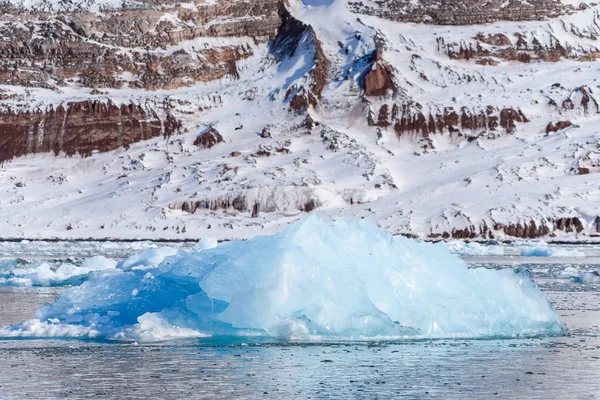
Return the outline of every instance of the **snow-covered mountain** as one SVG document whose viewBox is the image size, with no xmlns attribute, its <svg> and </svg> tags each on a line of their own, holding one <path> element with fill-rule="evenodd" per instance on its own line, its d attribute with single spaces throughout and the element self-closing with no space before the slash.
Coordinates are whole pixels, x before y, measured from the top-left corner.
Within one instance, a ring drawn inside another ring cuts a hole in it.
<svg viewBox="0 0 600 400">
<path fill-rule="evenodd" d="M 327 217 L 367 218 L 392 232 L 428 238 L 547 238 L 589 240 L 600 239 L 600 63 L 600 6 L 590 1 L 562 0 L 457 1 L 443 0 L 284 0 L 210 0 L 187 3 L 146 0 L 128 1 L 0 0 L 0 231 L 2 237 L 129 238 L 245 237 L 273 232 L 313 211 Z"/>
</svg>

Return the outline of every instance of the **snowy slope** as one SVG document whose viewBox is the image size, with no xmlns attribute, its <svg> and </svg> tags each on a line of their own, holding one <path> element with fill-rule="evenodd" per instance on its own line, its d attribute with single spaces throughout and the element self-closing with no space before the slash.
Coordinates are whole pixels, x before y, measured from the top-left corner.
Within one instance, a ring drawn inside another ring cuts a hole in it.
<svg viewBox="0 0 600 400">
<path fill-rule="evenodd" d="M 244 238 L 276 231 L 312 211 L 330 219 L 339 217 L 366 218 L 393 232 L 428 237 L 445 236 L 511 238 L 509 227 L 546 225 L 554 239 L 596 240 L 600 193 L 599 69 L 597 44 L 599 5 L 544 21 L 502 22 L 471 26 L 437 26 L 395 22 L 351 12 L 345 0 L 288 2 L 289 13 L 312 29 L 303 35 L 294 53 L 277 58 L 267 44 L 254 43 L 251 38 L 201 38 L 160 50 L 168 54 L 203 46 L 227 46 L 241 42 L 252 49 L 252 56 L 237 62 L 237 76 L 169 90 L 107 89 L 92 96 L 89 89 L 75 85 L 57 90 L 1 85 L 0 93 L 17 94 L 1 104 L 13 108 L 35 109 L 91 98 L 123 104 L 133 100 L 154 105 L 168 103 L 187 131 L 166 140 L 161 137 L 86 158 L 33 154 L 7 161 L 0 169 L 0 233 L 4 237 L 222 238 Z M 396 131 L 393 124 L 378 127 L 369 122 L 369 114 L 377 116 L 384 104 L 391 110 L 394 104 L 403 105 L 411 114 L 437 115 L 450 108 L 478 115 L 491 107 L 497 115 L 504 109 L 518 110 L 529 122 L 517 122 L 514 132 L 500 128 L 434 132 Z M 318 86 L 318 55 L 321 50 L 327 61 L 327 79 L 316 105 L 311 105 L 306 113 L 290 111 L 291 95 Z M 381 96 L 365 96 L 365 73 L 388 64 L 398 91 Z M 479 43 L 490 55 L 468 58 L 450 57 L 447 48 L 476 47 L 479 35 L 505 35 L 511 43 L 500 46 Z M 213 126 L 225 140 L 208 150 L 193 145 L 195 138 Z M 558 46 L 566 52 L 557 62 L 535 57 Z M 507 58 L 502 48 L 533 55 L 529 63 Z M 571 127 L 547 133 L 547 124 L 570 120 Z M 560 228 L 560 219 L 578 220 L 578 227 Z M 100 11 L 112 2 L 95 2 L 91 11 Z M 373 54 L 380 49 L 381 64 L 373 63 Z M 260 137 L 266 127 L 271 137 Z"/>
</svg>

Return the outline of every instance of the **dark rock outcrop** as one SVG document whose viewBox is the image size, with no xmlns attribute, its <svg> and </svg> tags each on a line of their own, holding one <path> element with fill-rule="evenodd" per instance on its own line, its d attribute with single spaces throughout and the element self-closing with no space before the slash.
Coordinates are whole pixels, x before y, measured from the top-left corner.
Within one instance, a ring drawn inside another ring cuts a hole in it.
<svg viewBox="0 0 600 400">
<path fill-rule="evenodd" d="M 366 75 L 364 80 L 365 92 L 366 96 L 384 96 L 388 94 L 394 95 L 399 91 L 394 81 L 394 77 L 391 66 L 383 60 L 382 54 L 382 50 L 377 50 L 371 69 Z"/>
<path fill-rule="evenodd" d="M 24 111 L 15 112 L 10 109 L 0 112 L 0 163 L 30 153 L 45 153 L 52 152 L 57 155 L 63 153 L 69 156 L 75 155 L 90 156 L 93 151 L 110 151 L 139 141 L 161 136 L 167 137 L 177 133 L 181 127 L 180 122 L 170 115 L 162 119 L 153 108 L 139 104 L 133 103 L 117 105 L 109 101 L 84 101 L 63 104 L 55 108 L 51 106 L 44 110 Z"/>
<path fill-rule="evenodd" d="M 573 125 L 571 121 L 566 120 L 568 121 L 560 121 L 555 124 L 551 122 L 547 125 L 546 129 L 546 133 L 557 132 Z"/>
<path fill-rule="evenodd" d="M 421 106 L 416 103 L 408 103 L 402 104 L 394 103 L 390 109 L 389 104 L 384 104 L 379 108 L 377 121 L 371 118 L 370 124 L 382 127 L 393 126 L 395 132 L 399 137 L 408 134 L 417 134 L 425 137 L 429 134 L 449 132 L 447 133 L 458 134 L 464 131 L 479 131 L 496 132 L 500 126 L 508 133 L 513 133 L 516 129 L 518 123 L 525 123 L 529 120 L 519 109 L 507 108 L 499 110 L 491 106 L 481 110 L 474 110 L 464 107 L 458 110 L 453 107 L 445 107 L 437 113 L 425 115 L 421 110 Z"/>
<path fill-rule="evenodd" d="M 203 132 L 195 139 L 194 144 L 196 146 L 205 149 L 209 149 L 213 147 L 217 144 L 223 142 L 224 140 L 221 134 L 214 128 L 210 127 Z"/>
<path fill-rule="evenodd" d="M 310 105 L 316 106 L 321 96 L 322 91 L 327 83 L 329 62 L 313 28 L 294 18 L 287 9 L 284 2 L 280 1 L 279 14 L 282 22 L 278 29 L 276 37 L 270 42 L 270 51 L 276 58 L 280 62 L 287 58 L 294 57 L 300 44 L 310 43 L 314 54 L 313 66 L 309 73 L 309 84 L 306 86 L 296 86 L 288 88 L 285 98 L 290 101 L 290 107 L 293 112 L 298 113 L 304 113 Z"/>
<path fill-rule="evenodd" d="M 27 11 L 16 8 L 7 9 L 0 17 L 0 83 L 33 87 L 69 86 L 75 83 L 92 88 L 120 88 L 125 86 L 148 89 L 170 89 L 237 75 L 237 62 L 252 55 L 254 50 L 248 45 L 234 44 L 165 53 L 164 48 L 201 37 L 252 37 L 255 43 L 265 42 L 272 38 L 280 22 L 277 2 L 264 0 L 233 0 L 211 4 L 199 4 L 194 10 L 174 4 L 168 8 L 165 3 L 148 4 L 146 8 L 126 8 L 106 11 L 100 14 L 88 12 L 65 12 L 57 15 Z M 179 17 L 165 19 L 167 13 Z"/>
<path fill-rule="evenodd" d="M 549 226 L 546 221 L 544 221 L 536 224 L 536 222 L 532 220 L 528 223 L 521 223 L 505 225 L 506 226 L 498 225 L 494 228 L 497 230 L 502 230 L 507 236 L 527 239 L 540 238 L 548 235 L 555 231 L 562 231 L 568 233 L 581 233 L 584 229 L 583 224 L 579 218 L 575 217 L 566 218 L 550 219 L 549 222 L 553 225 Z"/>
<path fill-rule="evenodd" d="M 373 2 L 352 1 L 348 4 L 354 12 L 363 14 L 372 15 L 395 21 L 452 25 L 466 25 L 483 24 L 501 20 L 512 21 L 542 20 L 551 17 L 555 17 L 574 9 L 573 7 L 565 6 L 558 0 L 530 0 L 526 2 L 515 0 L 506 1 L 502 0 L 481 1 L 477 0 L 438 0 L 434 1 L 428 0 L 423 1 L 403 0 L 380 0 Z"/>
</svg>

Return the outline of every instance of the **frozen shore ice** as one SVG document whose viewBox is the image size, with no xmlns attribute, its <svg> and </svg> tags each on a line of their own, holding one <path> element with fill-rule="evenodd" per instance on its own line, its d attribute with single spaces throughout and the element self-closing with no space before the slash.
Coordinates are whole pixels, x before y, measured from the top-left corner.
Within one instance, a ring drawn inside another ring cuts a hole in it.
<svg viewBox="0 0 600 400">
<path fill-rule="evenodd" d="M 53 303 L 40 307 L 35 320 L 0 329 L 0 337 L 57 336 L 146 341 L 221 335 L 262 335 L 287 340 L 489 337 L 564 333 L 565 329 L 554 310 L 525 269 L 508 270 L 469 269 L 464 261 L 449 252 L 443 244 L 432 244 L 394 236 L 365 221 L 341 220 L 327 224 L 319 216 L 313 216 L 274 235 L 218 244 L 206 239 L 195 250 L 157 249 L 124 260 L 110 273 L 95 275 L 81 285 L 67 290 Z"/>
</svg>

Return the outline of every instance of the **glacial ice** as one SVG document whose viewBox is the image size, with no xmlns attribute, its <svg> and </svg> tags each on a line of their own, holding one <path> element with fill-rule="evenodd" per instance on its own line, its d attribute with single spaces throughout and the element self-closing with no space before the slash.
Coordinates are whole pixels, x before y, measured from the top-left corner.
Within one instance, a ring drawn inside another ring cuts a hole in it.
<svg viewBox="0 0 600 400">
<path fill-rule="evenodd" d="M 53 303 L 44 305 L 36 312 L 36 319 L 0 329 L 0 337 L 55 336 L 144 341 L 164 340 L 186 337 L 263 335 L 286 340 L 487 337 L 564 333 L 565 329 L 554 310 L 525 269 L 507 270 L 471 269 L 442 244 L 432 244 L 394 236 L 365 221 L 341 220 L 327 224 L 319 216 L 313 216 L 274 235 L 218 244 L 214 241 L 204 240 L 192 251 L 155 249 L 121 262 L 111 273 L 96 274 L 79 286 L 68 289 Z"/>
</svg>

